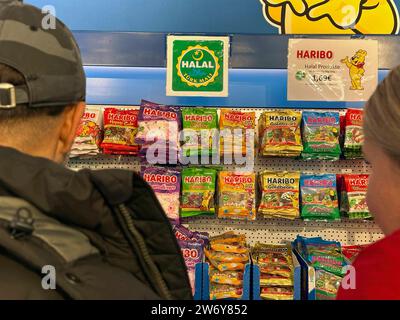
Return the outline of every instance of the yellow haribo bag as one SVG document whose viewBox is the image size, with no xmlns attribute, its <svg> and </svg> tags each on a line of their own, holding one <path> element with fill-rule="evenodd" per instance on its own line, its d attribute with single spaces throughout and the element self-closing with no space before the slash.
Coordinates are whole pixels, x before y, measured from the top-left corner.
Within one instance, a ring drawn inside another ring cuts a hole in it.
<svg viewBox="0 0 400 320">
<path fill-rule="evenodd" d="M 255 173 L 249 173 L 222 171 L 219 174 L 219 200 L 218 217 L 221 218 L 241 219 L 248 220 L 255 220 L 256 218 L 255 199 L 256 177 Z"/>
<path fill-rule="evenodd" d="M 292 110 L 274 110 L 272 111 L 267 111 L 263 112 L 259 120 L 260 155 L 265 156 L 296 157 L 300 156 L 303 148 L 300 129 L 302 116 L 301 112 Z"/>
<path fill-rule="evenodd" d="M 256 117 L 255 112 L 243 112 L 226 109 L 222 109 L 220 116 L 220 152 L 221 156 L 224 156 L 238 154 L 243 156 L 247 156 L 248 150 L 254 157 L 254 137 L 251 136 L 251 129 L 254 133 Z M 251 149 L 247 150 L 247 144 L 248 144 Z M 240 137 L 237 133 L 241 133 Z"/>
<path fill-rule="evenodd" d="M 277 218 L 294 219 L 300 216 L 299 206 L 300 178 L 300 172 L 275 172 L 265 171 L 260 174 L 260 186 L 262 193 L 261 201 L 259 207 L 258 212 L 264 215 L 264 217 L 271 218 Z"/>
</svg>

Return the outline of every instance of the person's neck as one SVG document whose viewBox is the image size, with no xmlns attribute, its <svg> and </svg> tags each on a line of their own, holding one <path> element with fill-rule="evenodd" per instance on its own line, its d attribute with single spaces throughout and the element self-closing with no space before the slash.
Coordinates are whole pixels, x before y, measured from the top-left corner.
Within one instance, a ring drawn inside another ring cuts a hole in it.
<svg viewBox="0 0 400 320">
<path fill-rule="evenodd" d="M 34 157 L 38 157 L 45 158 L 51 160 L 53 160 L 53 156 L 51 152 L 42 148 L 36 148 L 32 145 L 33 146 L 24 146 L 17 144 L 19 143 L 14 143 L 7 141 L 4 141 L 0 142 L 0 147 L 5 147 L 14 149 L 20 152 Z"/>
</svg>

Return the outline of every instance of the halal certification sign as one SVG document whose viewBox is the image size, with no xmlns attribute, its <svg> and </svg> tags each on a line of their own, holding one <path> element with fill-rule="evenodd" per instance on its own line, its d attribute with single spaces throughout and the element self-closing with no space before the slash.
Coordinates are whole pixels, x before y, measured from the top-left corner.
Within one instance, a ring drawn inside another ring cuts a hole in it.
<svg viewBox="0 0 400 320">
<path fill-rule="evenodd" d="M 218 58 L 212 50 L 205 46 L 197 45 L 198 46 L 190 47 L 181 53 L 183 54 L 178 58 L 178 62 L 176 66 L 178 74 L 182 81 L 186 83 L 190 86 L 193 86 L 198 88 L 202 86 L 208 86 L 212 82 L 213 82 L 218 75 L 220 67 Z"/>
<path fill-rule="evenodd" d="M 228 96 L 228 81 L 229 37 L 212 37 L 168 36 L 167 69 L 167 95 L 176 96 Z"/>
</svg>

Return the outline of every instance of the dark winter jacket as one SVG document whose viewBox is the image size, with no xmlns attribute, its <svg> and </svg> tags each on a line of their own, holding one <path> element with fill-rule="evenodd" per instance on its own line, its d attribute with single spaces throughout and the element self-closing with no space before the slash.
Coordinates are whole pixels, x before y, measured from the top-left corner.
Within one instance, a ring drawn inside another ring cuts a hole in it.
<svg viewBox="0 0 400 320">
<path fill-rule="evenodd" d="M 169 222 L 154 194 L 147 184 L 133 172 L 121 170 L 81 171 L 75 172 L 42 158 L 28 156 L 13 149 L 0 147 L 0 299 L 191 299 L 191 291 L 185 265 Z M 56 271 L 56 290 L 43 290 L 42 285 L 42 268 L 46 265 L 54 266 Z"/>
</svg>

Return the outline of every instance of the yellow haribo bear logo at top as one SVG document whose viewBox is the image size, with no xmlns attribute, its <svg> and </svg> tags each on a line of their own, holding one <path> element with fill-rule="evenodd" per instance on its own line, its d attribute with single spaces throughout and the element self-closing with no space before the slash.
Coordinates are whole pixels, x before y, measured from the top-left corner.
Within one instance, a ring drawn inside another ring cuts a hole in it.
<svg viewBox="0 0 400 320">
<path fill-rule="evenodd" d="M 289 1 L 285 0 L 260 0 L 263 6 L 263 10 L 264 16 L 269 23 L 278 28 L 280 33 L 285 34 L 389 34 L 397 34 L 399 31 L 399 14 L 394 0 L 293 0 Z"/>
</svg>

